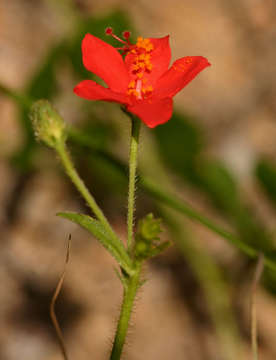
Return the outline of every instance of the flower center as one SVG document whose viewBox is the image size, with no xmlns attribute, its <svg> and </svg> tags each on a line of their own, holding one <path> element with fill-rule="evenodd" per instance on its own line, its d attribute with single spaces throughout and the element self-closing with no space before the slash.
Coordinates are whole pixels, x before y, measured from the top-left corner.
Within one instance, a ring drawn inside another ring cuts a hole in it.
<svg viewBox="0 0 276 360">
<path fill-rule="evenodd" d="M 112 28 L 107 28 L 105 32 L 123 44 L 125 45 L 116 49 L 122 50 L 123 54 L 127 54 L 130 56 L 131 64 L 130 70 L 132 79 L 128 86 L 127 94 L 139 100 L 146 98 L 151 95 L 153 89 L 152 85 L 147 85 L 147 75 L 152 72 L 153 65 L 151 62 L 152 52 L 154 48 L 153 44 L 150 39 L 138 37 L 136 44 L 133 44 L 129 41 L 130 33 L 128 30 L 123 33 L 124 40 L 123 40 L 113 33 Z"/>
<path fill-rule="evenodd" d="M 145 39 L 141 37 L 138 37 L 137 42 L 130 51 L 130 56 L 132 56 L 131 73 L 133 78 L 129 84 L 127 94 L 134 97 L 139 100 L 148 97 L 152 93 L 153 89 L 152 85 L 147 85 L 147 76 L 152 70 L 153 66 L 151 62 L 152 52 L 154 47 L 150 39 Z"/>
</svg>

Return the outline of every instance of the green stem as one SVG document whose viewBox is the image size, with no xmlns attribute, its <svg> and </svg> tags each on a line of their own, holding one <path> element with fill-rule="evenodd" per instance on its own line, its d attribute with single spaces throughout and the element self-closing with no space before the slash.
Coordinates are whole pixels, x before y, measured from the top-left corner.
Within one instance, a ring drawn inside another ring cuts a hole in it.
<svg viewBox="0 0 276 360">
<path fill-rule="evenodd" d="M 119 360 L 121 356 L 127 333 L 130 318 L 133 306 L 137 291 L 140 286 L 141 263 L 138 263 L 136 269 L 135 273 L 127 279 L 124 285 L 124 292 L 122 305 L 116 333 L 110 358 L 110 360 Z"/>
<path fill-rule="evenodd" d="M 128 250 L 130 253 L 131 249 L 133 240 L 133 224 L 134 220 L 135 202 L 135 182 L 137 163 L 138 146 L 140 129 L 141 125 L 141 121 L 137 118 L 129 114 L 131 118 L 132 125 L 131 132 L 130 149 L 129 162 L 129 180 L 128 203 L 127 226 L 128 233 L 127 244 Z"/>
<path fill-rule="evenodd" d="M 29 97 L 16 91 L 11 89 L 0 83 L 0 93 L 2 93 L 8 97 L 13 100 L 19 105 L 20 105 L 28 110 L 31 105 L 33 100 Z"/>
<path fill-rule="evenodd" d="M 86 201 L 88 205 L 94 213 L 99 221 L 101 222 L 107 232 L 116 242 L 121 241 L 117 236 L 100 208 L 82 180 L 75 169 L 73 164 L 67 151 L 65 143 L 61 143 L 55 148 L 61 160 L 63 166 L 67 174 L 77 189 Z"/>
</svg>

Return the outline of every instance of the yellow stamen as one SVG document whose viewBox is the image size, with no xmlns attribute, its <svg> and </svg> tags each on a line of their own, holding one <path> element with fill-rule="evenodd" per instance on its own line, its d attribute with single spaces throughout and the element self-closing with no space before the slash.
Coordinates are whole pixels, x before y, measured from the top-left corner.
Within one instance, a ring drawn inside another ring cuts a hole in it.
<svg viewBox="0 0 276 360">
<path fill-rule="evenodd" d="M 135 88 L 135 81 L 133 80 L 129 83 L 128 87 L 131 88 Z"/>
<path fill-rule="evenodd" d="M 148 81 L 144 77 L 145 73 L 148 73 L 152 71 L 153 65 L 151 61 L 152 54 L 151 53 L 154 47 L 150 39 L 145 39 L 142 37 L 138 37 L 137 42 L 134 48 L 130 52 L 133 56 L 131 70 L 134 77 L 130 82 L 128 88 L 127 94 L 131 96 L 135 96 L 138 100 L 142 100 L 143 96 L 147 97 L 153 92 L 153 87 L 150 85 L 146 87 L 143 85 Z"/>
</svg>

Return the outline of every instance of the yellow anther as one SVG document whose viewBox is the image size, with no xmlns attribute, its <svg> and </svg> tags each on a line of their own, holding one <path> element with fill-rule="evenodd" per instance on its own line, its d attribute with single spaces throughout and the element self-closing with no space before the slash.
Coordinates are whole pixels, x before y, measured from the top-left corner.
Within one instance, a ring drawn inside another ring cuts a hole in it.
<svg viewBox="0 0 276 360">
<path fill-rule="evenodd" d="M 136 45 L 138 49 L 139 48 L 146 50 L 146 52 L 151 52 L 149 51 L 153 50 L 153 44 L 152 44 L 150 39 L 143 39 L 142 37 L 138 37 Z"/>
<path fill-rule="evenodd" d="M 128 92 L 128 95 L 134 95 L 136 97 L 140 96 L 139 95 L 137 91 L 133 89 L 129 89 L 131 90 L 128 90 L 127 94 Z"/>
<path fill-rule="evenodd" d="M 143 62 L 139 63 L 138 66 L 142 69 L 144 69 L 146 66 L 147 65 Z"/>
<path fill-rule="evenodd" d="M 138 61 L 145 61 L 146 59 L 146 54 L 144 53 L 140 54 L 138 57 Z"/>
<path fill-rule="evenodd" d="M 135 72 L 136 71 L 140 69 L 140 68 L 139 64 L 134 64 L 132 68 Z"/>
<path fill-rule="evenodd" d="M 135 81 L 133 80 L 129 83 L 128 87 L 131 88 L 135 88 Z"/>
<path fill-rule="evenodd" d="M 148 97 L 152 93 L 153 89 L 151 85 L 146 87 L 144 86 L 147 81 L 144 77 L 145 73 L 152 71 L 153 65 L 151 62 L 151 58 L 152 56 L 150 52 L 152 51 L 154 47 L 150 39 L 145 39 L 141 37 L 137 37 L 137 42 L 134 49 L 131 50 L 132 55 L 133 54 L 131 70 L 134 77 L 132 78 L 135 80 L 131 80 L 128 86 L 127 94 L 131 96 L 135 96 L 139 101 L 143 98 L 142 96 Z"/>
<path fill-rule="evenodd" d="M 143 87 L 142 89 L 142 93 L 144 94 L 148 94 L 152 93 L 153 89 L 153 88 L 151 85 L 147 87 Z"/>
<path fill-rule="evenodd" d="M 150 44 L 146 46 L 146 51 L 149 52 L 153 50 L 153 46 L 154 45 Z"/>
</svg>

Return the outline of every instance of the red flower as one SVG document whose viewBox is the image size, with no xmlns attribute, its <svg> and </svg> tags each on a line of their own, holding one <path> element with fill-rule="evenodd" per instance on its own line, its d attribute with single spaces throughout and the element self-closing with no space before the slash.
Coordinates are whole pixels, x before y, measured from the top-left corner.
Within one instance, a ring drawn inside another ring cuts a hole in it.
<svg viewBox="0 0 276 360">
<path fill-rule="evenodd" d="M 120 39 L 112 33 L 112 29 L 108 28 L 106 34 L 111 35 L 124 44 L 120 49 L 126 55 L 124 59 L 118 50 L 100 39 L 90 34 L 86 34 L 82 42 L 83 65 L 90 71 L 103 79 L 108 86 L 108 89 L 91 80 L 85 80 L 81 82 L 74 88 L 74 92 L 81 97 L 90 100 L 101 100 L 115 102 L 125 105 L 126 110 L 138 116 L 148 127 L 153 128 L 158 125 L 166 122 L 172 117 L 172 97 L 190 82 L 201 70 L 210 65 L 206 58 L 199 56 L 190 56 L 181 58 L 175 61 L 168 70 L 171 57 L 171 52 L 169 44 L 169 36 L 161 38 L 150 38 L 146 39 L 139 37 L 136 44 L 130 44 L 129 39 L 130 33 L 125 31 L 124 35 L 125 41 Z"/>
</svg>

